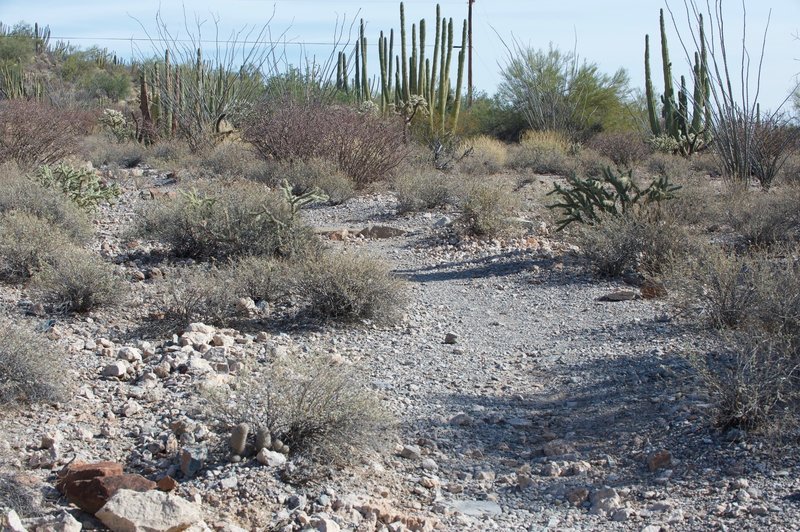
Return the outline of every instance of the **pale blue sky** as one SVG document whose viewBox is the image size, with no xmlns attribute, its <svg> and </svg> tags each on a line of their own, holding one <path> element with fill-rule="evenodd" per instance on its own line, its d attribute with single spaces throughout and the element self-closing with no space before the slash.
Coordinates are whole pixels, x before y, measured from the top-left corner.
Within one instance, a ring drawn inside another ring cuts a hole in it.
<svg viewBox="0 0 800 532">
<path fill-rule="evenodd" d="M 329 1 L 297 0 L 188 0 L 183 3 L 152 0 L 75 0 L 0 0 L 0 21 L 12 24 L 21 20 L 49 24 L 54 36 L 72 38 L 71 43 L 86 47 L 94 44 L 116 50 L 121 56 L 131 56 L 131 41 L 107 41 L 105 37 L 140 38 L 146 36 L 134 17 L 151 30 L 155 28 L 155 13 L 160 9 L 171 30 L 184 34 L 182 4 L 193 20 L 195 14 L 208 21 L 205 35 L 212 36 L 210 14 L 218 15 L 223 35 L 246 24 L 263 24 L 276 9 L 271 26 L 273 35 L 278 35 L 288 28 L 287 39 L 297 41 L 330 42 L 337 17 L 350 19 L 357 15 L 367 22 L 367 36 L 372 47 L 380 31 L 399 26 L 399 2 L 392 0 Z M 610 73 L 621 67 L 628 69 L 634 88 L 643 86 L 643 53 L 645 32 L 658 39 L 658 9 L 664 6 L 663 0 L 570 0 L 552 1 L 476 0 L 474 6 L 475 26 L 474 71 L 476 88 L 493 93 L 500 79 L 498 62 L 502 62 L 506 52 L 500 40 L 513 38 L 537 48 L 546 48 L 551 42 L 563 50 L 571 50 L 575 45 L 580 57 L 598 63 L 603 71 Z M 764 107 L 775 107 L 793 87 L 800 68 L 800 41 L 794 37 L 800 30 L 800 0 L 746 0 L 748 12 L 748 40 L 752 54 L 758 50 L 768 10 L 772 7 L 772 19 L 767 38 L 767 49 L 762 78 L 761 100 Z M 736 49 L 741 41 L 742 3 L 737 0 L 725 0 L 729 48 Z M 426 17 L 430 27 L 434 17 L 436 1 L 406 0 L 407 25 Z M 468 0 L 441 0 L 443 14 L 459 21 L 466 17 Z M 669 24 L 672 59 L 676 67 L 683 67 L 685 60 L 673 27 Z M 307 53 L 327 56 L 331 47 L 308 46 Z M 683 1 L 670 0 L 675 13 L 683 13 Z M 660 60 L 657 47 L 654 51 L 654 70 L 660 73 Z M 377 50 L 370 57 L 373 67 L 377 67 Z M 432 30 L 429 26 L 428 41 L 432 41 Z M 145 50 L 149 45 L 143 41 L 140 45 Z"/>
</svg>

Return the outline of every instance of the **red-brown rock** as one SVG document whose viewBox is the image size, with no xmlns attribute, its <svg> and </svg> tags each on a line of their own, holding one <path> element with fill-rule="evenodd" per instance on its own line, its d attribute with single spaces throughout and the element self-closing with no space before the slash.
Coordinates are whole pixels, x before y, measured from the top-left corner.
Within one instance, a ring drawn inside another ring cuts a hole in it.
<svg viewBox="0 0 800 532">
<path fill-rule="evenodd" d="M 68 501 L 89 513 L 94 514 L 116 493 L 122 489 L 140 492 L 148 491 L 156 488 L 156 483 L 149 480 L 137 474 L 122 474 L 113 476 L 101 476 L 88 480 L 78 480 L 65 484 L 63 491 Z"/>
<path fill-rule="evenodd" d="M 178 484 L 176 480 L 171 477 L 172 476 L 167 475 L 159 480 L 157 483 L 157 487 L 160 491 L 167 492 L 172 491 L 177 488 Z"/>
<path fill-rule="evenodd" d="M 58 480 L 55 487 L 64 494 L 64 487 L 68 484 L 78 481 L 89 480 L 99 477 L 115 476 L 123 474 L 123 467 L 121 463 L 106 461 L 88 464 L 80 461 L 76 461 L 67 465 L 58 472 Z"/>
</svg>

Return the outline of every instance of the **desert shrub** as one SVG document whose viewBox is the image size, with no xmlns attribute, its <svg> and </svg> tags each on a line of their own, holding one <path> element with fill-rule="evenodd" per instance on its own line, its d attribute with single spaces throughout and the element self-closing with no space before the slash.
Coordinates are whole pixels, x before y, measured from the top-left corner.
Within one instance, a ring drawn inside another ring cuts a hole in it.
<svg viewBox="0 0 800 532">
<path fill-rule="evenodd" d="M 641 134 L 634 132 L 602 132 L 592 137 L 588 144 L 592 148 L 611 160 L 619 168 L 631 168 L 635 165 L 643 160 L 650 154 L 650 150 Z"/>
<path fill-rule="evenodd" d="M 343 172 L 339 169 L 337 164 L 324 158 L 312 158 L 306 161 L 301 160 L 293 163 L 273 163 L 280 165 L 280 179 L 287 179 L 294 187 L 297 194 L 311 191 L 316 188 L 324 192 L 331 204 L 337 205 L 355 196 L 355 186 L 353 181 Z"/>
<path fill-rule="evenodd" d="M 224 142 L 216 145 L 198 159 L 195 164 L 199 167 L 201 176 L 212 178 L 217 177 L 238 178 L 257 179 L 264 171 L 265 163 L 259 159 L 252 148 L 240 142 Z"/>
<path fill-rule="evenodd" d="M 722 175 L 722 167 L 718 159 L 712 153 L 703 153 L 701 154 L 696 154 L 689 159 L 688 159 L 691 171 L 704 176 L 710 176 L 714 177 Z"/>
<path fill-rule="evenodd" d="M 252 143 L 263 158 L 288 161 L 307 160 L 317 157 L 322 157 L 336 162 L 339 168 L 359 187 L 386 177 L 399 165 L 406 155 L 403 126 L 398 118 L 383 118 L 371 112 L 361 112 L 345 107 L 289 101 L 263 103 L 251 113 L 243 130 L 243 138 Z"/>
<path fill-rule="evenodd" d="M 15 100 L 0 101 L 0 161 L 13 160 L 20 164 L 31 168 L 44 164 L 51 164 L 77 152 L 81 137 L 90 130 L 91 116 L 83 112 L 59 109 L 37 101 Z"/>
<path fill-rule="evenodd" d="M 781 168 L 780 173 L 780 181 L 788 185 L 795 186 L 800 185 L 800 154 L 796 152 L 790 154 Z"/>
<path fill-rule="evenodd" d="M 507 182 L 499 180 L 473 179 L 463 184 L 459 194 L 459 205 L 462 211 L 460 221 L 466 232 L 478 236 L 496 236 L 509 231 L 513 225 L 512 218 L 520 208 L 520 197 Z"/>
<path fill-rule="evenodd" d="M 134 168 L 147 159 L 147 148 L 139 143 L 134 141 L 118 142 L 99 135 L 82 138 L 80 150 L 82 156 L 96 167 L 107 166 L 111 168 Z"/>
<path fill-rule="evenodd" d="M 800 192 L 788 190 L 777 190 L 773 193 L 755 194 L 749 194 L 745 191 L 739 194 L 734 194 L 728 204 L 728 220 L 733 229 L 741 235 L 747 245 L 753 247 L 766 247 L 800 241 Z"/>
<path fill-rule="evenodd" d="M 308 300 L 311 314 L 321 318 L 345 322 L 354 322 L 362 320 L 370 320 L 378 322 L 388 322 L 398 317 L 406 303 L 406 290 L 404 282 L 390 272 L 388 265 L 372 257 L 349 253 L 330 253 L 308 263 L 298 288 Z"/>
<path fill-rule="evenodd" d="M 41 511 L 41 496 L 16 477 L 12 475 L 0 474 L 0 509 L 13 509 L 22 517 L 32 517 Z"/>
<path fill-rule="evenodd" d="M 105 263 L 87 251 L 70 246 L 63 249 L 42 267 L 40 272 L 33 277 L 34 289 L 56 310 L 62 312 L 86 312 L 100 307 L 116 305 L 122 300 L 126 292 L 121 281 L 110 264 Z"/>
<path fill-rule="evenodd" d="M 646 159 L 645 164 L 647 171 L 656 176 L 662 176 L 672 181 L 687 178 L 691 173 L 691 169 L 689 163 L 686 158 L 679 156 L 657 152 L 652 154 Z"/>
<path fill-rule="evenodd" d="M 727 346 L 717 356 L 698 366 L 716 406 L 716 422 L 722 429 L 733 428 L 768 432 L 773 428 L 787 422 L 796 425 L 798 398 L 797 347 L 784 338 L 752 333 L 738 333 L 728 336 Z"/>
<path fill-rule="evenodd" d="M 28 278 L 41 269 L 45 263 L 52 261 L 53 256 L 66 245 L 69 245 L 69 238 L 56 227 L 32 214 L 22 211 L 8 211 L 0 215 L 0 279 L 14 282 Z"/>
<path fill-rule="evenodd" d="M 5 213 L 11 211 L 25 212 L 48 221 L 61 230 L 71 239 L 77 242 L 83 242 L 89 239 L 92 233 L 92 227 L 85 213 L 59 191 L 46 189 L 31 179 L 24 176 L 19 168 L 13 164 L 0 165 L 0 213 Z"/>
<path fill-rule="evenodd" d="M 368 452 L 381 449 L 388 443 L 394 423 L 382 406 L 380 397 L 363 384 L 350 368 L 334 365 L 318 355 L 311 359 L 289 357 L 273 362 L 266 367 L 245 376 L 235 383 L 230 392 L 212 401 L 210 415 L 229 427 L 246 421 L 253 429 L 269 431 L 272 444 L 278 442 L 288 446 L 291 455 L 309 460 L 316 464 L 347 465 L 361 458 Z"/>
<path fill-rule="evenodd" d="M 472 149 L 469 155 L 460 161 L 458 168 L 463 172 L 470 175 L 488 175 L 495 174 L 503 170 L 508 158 L 508 151 L 506 145 L 500 141 L 490 137 L 484 136 L 479 136 L 474 138 L 466 140 L 465 144 L 471 147 Z"/>
<path fill-rule="evenodd" d="M 603 217 L 597 225 L 583 227 L 579 234 L 579 240 L 582 253 L 588 260 L 596 274 L 602 277 L 616 277 L 625 274 L 638 274 L 648 278 L 658 277 L 670 268 L 671 263 L 682 260 L 690 250 L 689 236 L 685 230 L 673 220 L 652 211 L 651 213 L 631 213 L 626 215 Z"/>
<path fill-rule="evenodd" d="M 247 256 L 239 259 L 231 264 L 228 268 L 237 296 L 242 297 L 249 297 L 255 301 L 275 302 L 286 296 L 295 288 L 297 272 L 302 268 L 302 264 L 278 260 L 269 257 Z"/>
<path fill-rule="evenodd" d="M 614 163 L 612 161 L 591 148 L 584 147 L 579 150 L 577 154 L 576 173 L 588 177 L 596 177 L 601 176 L 603 171 Z M 565 173 L 564 175 L 569 175 Z"/>
<path fill-rule="evenodd" d="M 0 404 L 5 405 L 23 402 L 55 402 L 67 399 L 69 390 L 67 370 L 61 350 L 43 336 L 17 326 L 7 324 L 0 331 Z"/>
<path fill-rule="evenodd" d="M 167 299 L 164 306 L 165 318 L 172 323 L 183 325 L 195 322 L 200 322 L 218 325 L 225 325 L 232 319 L 238 316 L 236 305 L 237 298 L 236 287 L 230 275 L 225 271 L 214 269 L 199 269 L 180 273 L 168 284 Z"/>
<path fill-rule="evenodd" d="M 408 169 L 410 170 L 398 174 L 393 181 L 393 188 L 399 203 L 399 210 L 403 212 L 410 212 L 435 208 L 444 206 L 453 200 L 452 183 L 453 178 L 441 172 L 432 169 L 426 170 Z"/>
<path fill-rule="evenodd" d="M 551 131 L 529 131 L 524 133 L 518 146 L 514 146 L 510 151 L 509 160 L 510 166 L 518 170 L 529 170 L 537 174 L 558 175 L 568 175 L 575 172 L 577 165 L 570 153 L 574 151 L 574 147 L 564 134 Z"/>
<path fill-rule="evenodd" d="M 146 157 L 155 165 L 192 166 L 196 160 L 196 155 L 192 153 L 189 146 L 185 141 L 177 139 L 166 140 L 162 139 L 148 147 Z"/>
<path fill-rule="evenodd" d="M 228 184 L 218 183 L 198 183 L 198 188 L 181 192 L 177 198 L 153 202 L 145 205 L 139 211 L 137 234 L 162 241 L 170 246 L 176 255 L 204 260 L 211 258 L 222 259 L 246 255 L 278 256 L 287 257 L 302 253 L 313 247 L 315 240 L 311 230 L 300 222 L 296 216 L 295 210 L 300 205 L 293 205 L 282 192 L 267 189 L 253 182 L 246 181 Z"/>
<path fill-rule="evenodd" d="M 45 188 L 59 190 L 80 207 L 90 211 L 95 209 L 102 203 L 113 204 L 122 192 L 118 184 L 114 183 L 109 184 L 100 179 L 98 175 L 93 170 L 86 168 L 77 168 L 64 163 L 60 163 L 52 166 L 43 164 L 35 173 L 35 178 Z"/>
</svg>

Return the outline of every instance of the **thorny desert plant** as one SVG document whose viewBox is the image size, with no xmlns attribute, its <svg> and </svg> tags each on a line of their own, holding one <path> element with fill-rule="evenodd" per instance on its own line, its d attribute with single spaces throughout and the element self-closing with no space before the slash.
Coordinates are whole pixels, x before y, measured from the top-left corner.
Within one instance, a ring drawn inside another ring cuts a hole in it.
<svg viewBox="0 0 800 532">
<path fill-rule="evenodd" d="M 83 112 L 59 109 L 40 102 L 21 100 L 0 101 L 0 161 L 12 160 L 28 168 L 34 168 L 43 164 L 51 164 L 77 152 L 81 137 L 88 132 L 90 125 L 90 116 Z"/>
<path fill-rule="evenodd" d="M 40 334 L 36 334 L 26 329 L 9 324 L 0 331 L 0 406 L 21 402 L 56 402 L 66 399 L 69 388 L 67 370 L 60 350 Z"/>
<path fill-rule="evenodd" d="M 46 188 L 59 190 L 80 207 L 87 210 L 94 210 L 102 203 L 113 204 L 123 191 L 116 183 L 108 184 L 102 181 L 94 171 L 87 168 L 77 168 L 64 163 L 60 163 L 52 166 L 46 165 L 40 166 L 35 175 L 38 182 Z"/>
<path fill-rule="evenodd" d="M 98 120 L 113 137 L 119 143 L 130 141 L 134 139 L 134 130 L 130 123 L 122 112 L 115 109 L 104 109 L 102 114 Z"/>
<path fill-rule="evenodd" d="M 615 174 L 610 168 L 606 168 L 600 179 L 582 179 L 576 176 L 566 177 L 568 189 L 556 182 L 553 189 L 548 195 L 558 196 L 557 202 L 547 207 L 562 210 L 563 217 L 559 220 L 557 229 L 560 230 L 573 222 L 592 225 L 598 223 L 603 213 L 613 216 L 623 215 L 639 208 L 675 198 L 675 192 L 681 188 L 669 182 L 667 178 L 662 176 L 653 181 L 645 188 L 641 188 L 634 180 L 632 172 Z"/>
<path fill-rule="evenodd" d="M 25 212 L 48 221 L 61 230 L 73 241 L 82 242 L 87 241 L 93 231 L 87 216 L 83 211 L 59 191 L 46 189 L 34 180 L 24 176 L 21 170 L 13 162 L 0 166 L 0 213 L 6 213 L 12 211 Z"/>
<path fill-rule="evenodd" d="M 298 288 L 309 301 L 311 314 L 321 318 L 345 322 L 355 322 L 365 320 L 380 322 L 389 322 L 399 317 L 407 302 L 406 286 L 404 282 L 390 271 L 388 265 L 381 261 L 368 256 L 343 252 L 323 255 L 319 260 L 309 261 Z"/>
<path fill-rule="evenodd" d="M 462 211 L 461 222 L 467 233 L 479 236 L 493 237 L 509 231 L 513 225 L 512 218 L 520 208 L 520 195 L 513 190 L 509 183 L 499 179 L 492 180 L 478 179 L 472 179 L 463 184 L 459 194 L 459 205 Z"/>
<path fill-rule="evenodd" d="M 66 247 L 49 262 L 45 263 L 40 272 L 33 277 L 34 289 L 56 310 L 62 312 L 87 312 L 103 306 L 113 306 L 121 302 L 127 292 L 111 265 L 105 263 L 85 250 L 73 247 Z"/>
<path fill-rule="evenodd" d="M 246 255 L 279 256 L 288 257 L 303 253 L 314 246 L 314 235 L 295 215 L 301 198 L 270 190 L 256 183 L 242 182 L 228 185 L 209 183 L 201 184 L 198 188 L 183 192 L 175 199 L 169 199 L 145 206 L 140 212 L 139 234 L 160 240 L 168 244 L 176 255 L 200 259 L 216 258 L 222 259 Z"/>
<path fill-rule="evenodd" d="M 230 426 L 245 422 L 256 428 L 268 431 L 273 441 L 278 440 L 289 447 L 291 454 L 309 459 L 318 464 L 345 465 L 363 457 L 368 452 L 381 449 L 388 441 L 394 425 L 392 419 L 384 409 L 378 396 L 362 383 L 352 370 L 346 367 L 338 366 L 320 356 L 302 360 L 293 356 L 274 361 L 264 369 L 247 374 L 233 384 L 229 393 L 212 401 L 212 416 Z"/>
</svg>

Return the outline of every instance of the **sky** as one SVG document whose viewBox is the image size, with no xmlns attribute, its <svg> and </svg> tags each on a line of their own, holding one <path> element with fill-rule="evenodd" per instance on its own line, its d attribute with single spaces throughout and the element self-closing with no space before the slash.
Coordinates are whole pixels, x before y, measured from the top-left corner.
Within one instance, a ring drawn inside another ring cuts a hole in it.
<svg viewBox="0 0 800 532">
<path fill-rule="evenodd" d="M 377 52 L 374 48 L 379 32 L 399 27 L 399 2 L 394 0 L 319 1 L 307 0 L 187 0 L 183 3 L 152 0 L 0 0 L 0 22 L 11 24 L 21 21 L 50 25 L 53 38 L 66 37 L 71 43 L 85 48 L 94 45 L 109 49 L 124 57 L 151 55 L 151 45 L 146 34 L 156 35 L 156 13 L 160 12 L 170 31 L 178 37 L 185 37 L 184 8 L 192 31 L 195 19 L 205 21 L 202 28 L 204 38 L 214 39 L 216 17 L 223 39 L 231 32 L 247 26 L 263 26 L 269 19 L 272 38 L 282 36 L 288 42 L 333 43 L 337 21 L 346 21 L 343 41 L 347 41 L 351 21 L 363 18 L 366 24 L 373 73 L 377 71 Z M 653 47 L 651 58 L 654 73 L 660 74 L 658 10 L 667 4 L 662 0 L 474 0 L 474 86 L 492 95 L 501 79 L 500 71 L 508 56 L 506 46 L 514 41 L 538 49 L 547 49 L 551 43 L 563 51 L 575 50 L 581 58 L 597 64 L 602 72 L 611 74 L 621 67 L 629 71 L 632 88 L 644 87 L 644 35 L 650 33 Z M 800 0 L 744 0 L 747 14 L 747 44 L 750 51 L 754 81 L 764 31 L 771 9 L 759 98 L 763 108 L 773 109 L 783 102 L 797 82 L 800 64 Z M 729 51 L 738 68 L 742 39 L 743 3 L 739 0 L 723 0 L 725 28 Z M 425 17 L 428 27 L 428 43 L 432 41 L 436 0 L 405 0 L 409 38 L 411 23 Z M 670 51 L 676 75 L 689 72 L 686 58 L 672 23 L 667 22 Z M 454 18 L 458 29 L 467 14 L 468 0 L 440 0 L 443 15 Z M 683 0 L 669 0 L 682 34 L 688 36 Z M 307 45 L 302 47 L 307 55 L 326 58 L 332 49 L 332 45 Z M 657 91 L 661 90 L 663 82 L 659 74 L 654 81 Z M 300 50 L 299 44 L 289 44 L 286 50 Z M 349 41 L 357 35 L 355 27 Z"/>
</svg>

